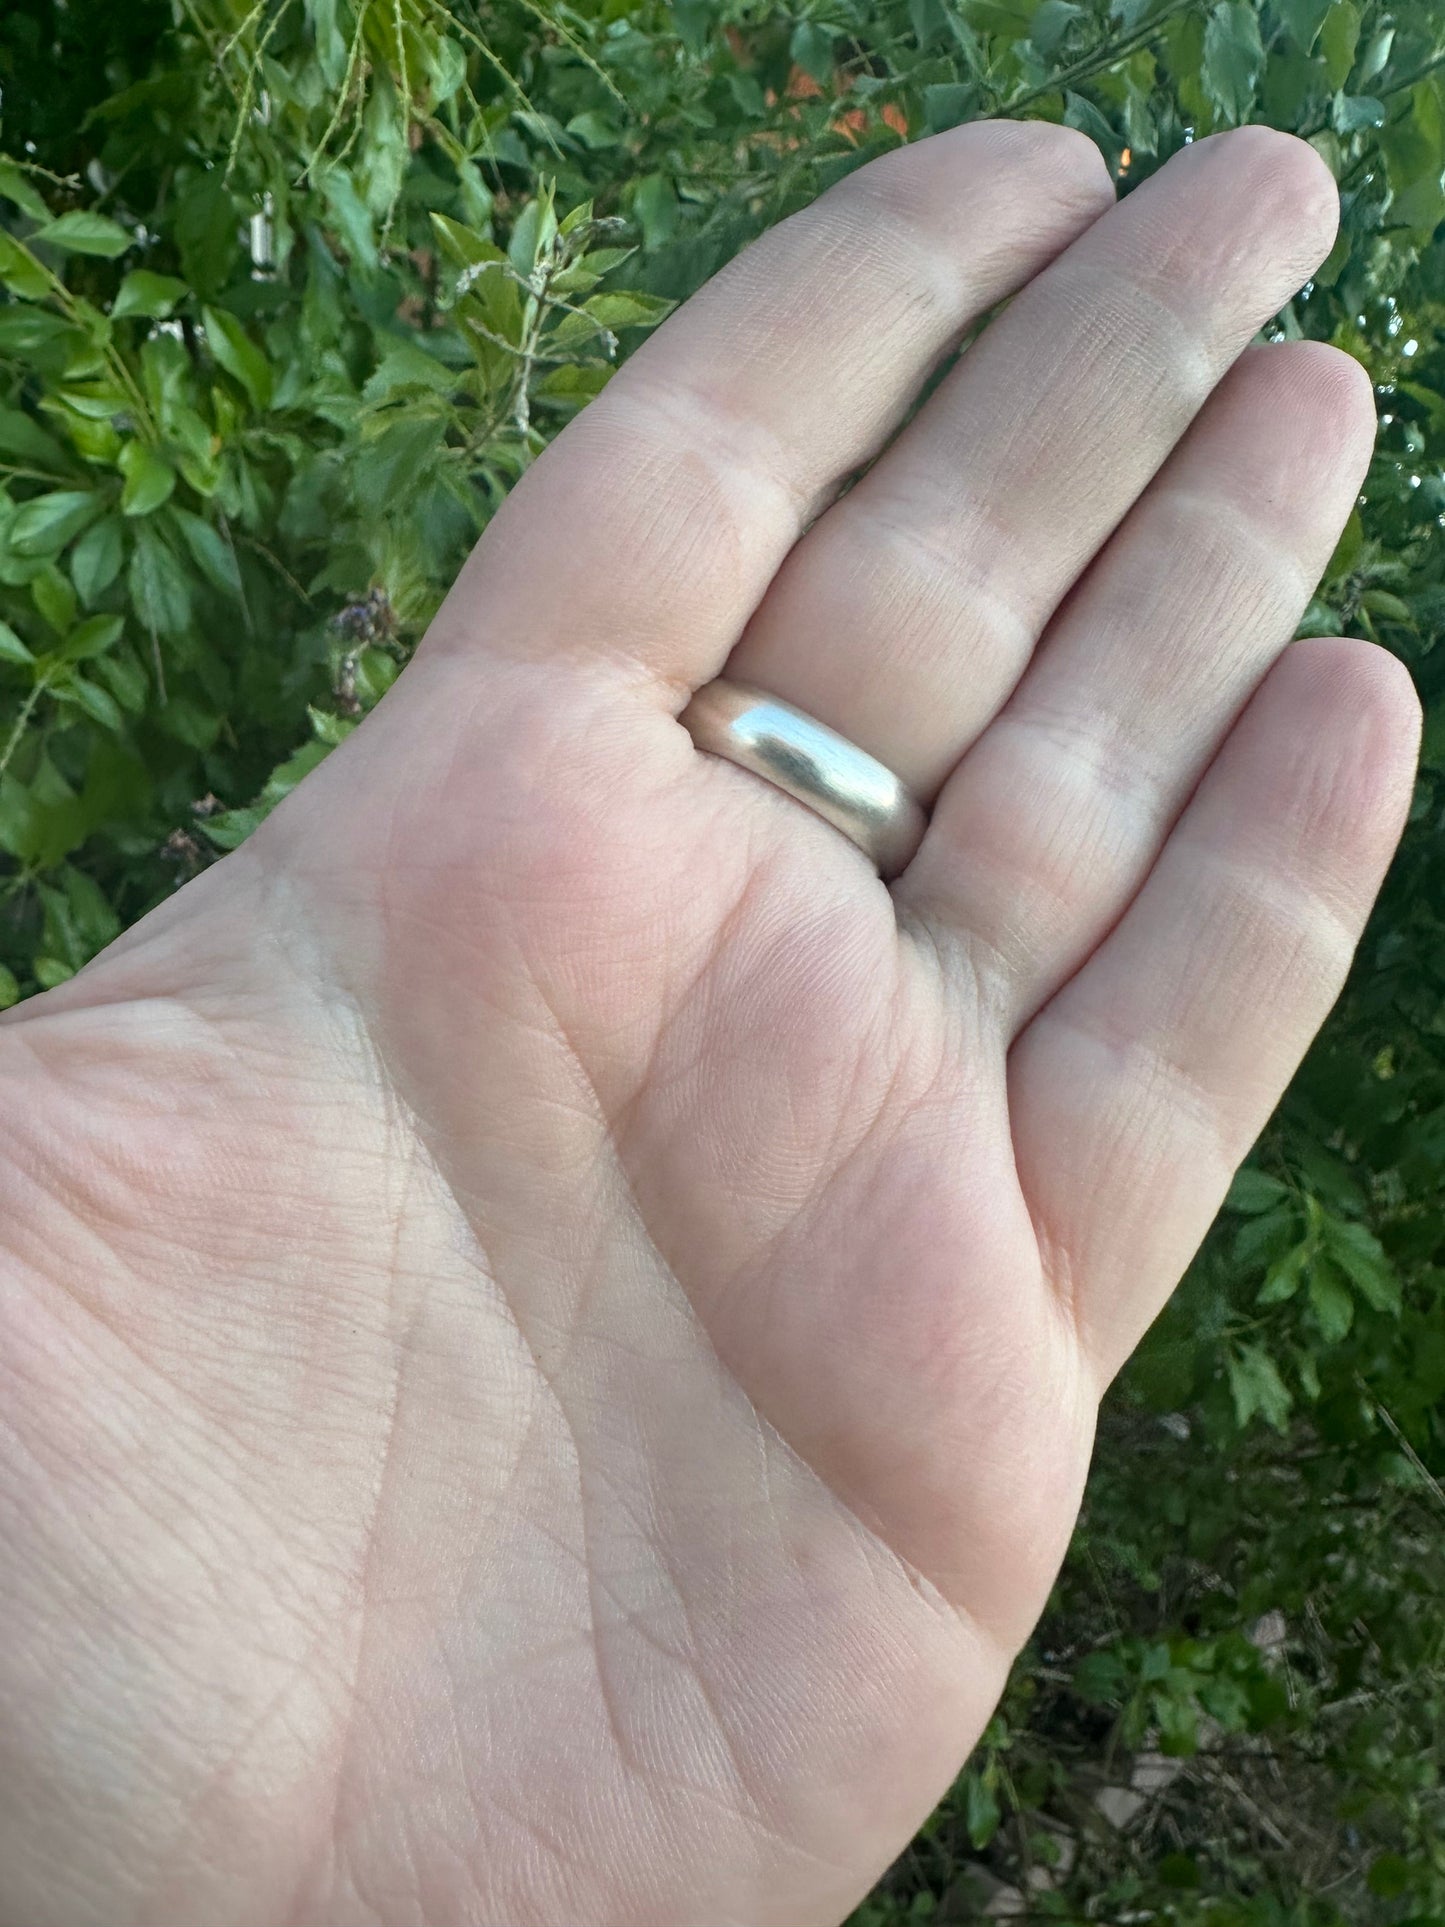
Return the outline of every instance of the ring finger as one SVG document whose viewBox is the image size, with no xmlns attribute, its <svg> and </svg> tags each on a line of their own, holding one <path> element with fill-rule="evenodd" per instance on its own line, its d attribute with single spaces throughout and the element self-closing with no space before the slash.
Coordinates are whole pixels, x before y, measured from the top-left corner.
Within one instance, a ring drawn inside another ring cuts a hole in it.
<svg viewBox="0 0 1445 1927">
<path fill-rule="evenodd" d="M 1373 442 L 1375 416 L 1370 378 L 1356 361 L 1323 343 L 1301 342 L 1253 349 L 1236 365 L 1063 608 L 1012 698 L 953 774 L 938 801 L 927 838 L 901 889 L 908 909 L 966 937 L 981 975 L 992 984 L 1011 1034 L 1083 962 L 1137 892 L 1175 820 L 1243 705 L 1293 633 L 1355 499 Z"/>
</svg>

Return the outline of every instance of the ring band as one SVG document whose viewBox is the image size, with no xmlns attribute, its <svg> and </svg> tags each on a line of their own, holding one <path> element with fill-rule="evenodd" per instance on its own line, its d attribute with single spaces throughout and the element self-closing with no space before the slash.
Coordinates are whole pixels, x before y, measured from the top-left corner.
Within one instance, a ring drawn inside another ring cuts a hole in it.
<svg viewBox="0 0 1445 1927">
<path fill-rule="evenodd" d="M 925 812 L 898 776 L 846 738 L 788 702 L 752 686 L 718 678 L 695 693 L 680 719 L 698 748 L 724 758 L 763 778 L 829 822 L 869 856 L 885 881 L 897 876 L 913 858 L 926 826 Z"/>
</svg>

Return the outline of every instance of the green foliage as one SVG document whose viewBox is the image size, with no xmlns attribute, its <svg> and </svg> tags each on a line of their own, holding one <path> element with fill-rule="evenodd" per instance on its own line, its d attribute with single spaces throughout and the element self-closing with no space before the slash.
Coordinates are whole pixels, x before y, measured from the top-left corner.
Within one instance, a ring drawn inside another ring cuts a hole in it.
<svg viewBox="0 0 1445 1927">
<path fill-rule="evenodd" d="M 1428 0 L 800 0 L 132 0 L 124 9 L 6 0 L 0 40 L 0 1006 L 59 982 L 186 876 L 239 842 L 388 688 L 477 533 L 518 475 L 651 325 L 753 234 L 898 140 L 992 113 L 1065 119 L 1098 140 L 1126 191 L 1195 134 L 1254 119 L 1309 136 L 1341 181 L 1343 229 L 1330 260 L 1271 332 L 1334 341 L 1370 366 L 1380 395 L 1381 439 L 1364 495 L 1304 626 L 1382 639 L 1412 666 L 1430 714 L 1413 824 L 1350 987 L 1191 1273 L 1109 1407 L 1084 1522 L 1048 1615 L 968 1773 L 858 1918 L 870 1925 L 978 1917 L 981 1869 L 1027 1892 L 1034 1916 L 1270 1927 L 1445 1921 L 1445 1627 L 1445 960 L 1445 876 L 1437 859 L 1445 794 L 1445 463 L 1445 15 Z M 1144 1752 L 1181 1765 L 1119 1833 L 1093 1797 Z"/>
</svg>

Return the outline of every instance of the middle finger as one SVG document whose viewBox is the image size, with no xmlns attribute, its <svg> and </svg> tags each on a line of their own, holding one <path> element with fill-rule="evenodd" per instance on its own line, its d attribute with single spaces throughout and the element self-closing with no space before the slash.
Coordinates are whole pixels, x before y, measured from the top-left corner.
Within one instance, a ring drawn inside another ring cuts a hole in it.
<svg viewBox="0 0 1445 1927">
<path fill-rule="evenodd" d="M 795 545 L 732 655 L 727 671 L 799 705 L 880 758 L 928 800 L 1017 684 L 1052 613 L 1161 464 L 1232 361 L 1330 250 L 1339 213 L 1335 185 L 1324 163 L 1304 141 L 1251 126 L 1194 143 L 1098 221 L 1014 299 L 863 478 Z"/>
</svg>

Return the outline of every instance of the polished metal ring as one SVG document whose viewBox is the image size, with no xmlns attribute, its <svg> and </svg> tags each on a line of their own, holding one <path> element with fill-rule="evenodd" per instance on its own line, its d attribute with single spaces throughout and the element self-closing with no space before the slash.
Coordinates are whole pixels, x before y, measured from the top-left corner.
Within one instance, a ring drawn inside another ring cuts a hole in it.
<svg viewBox="0 0 1445 1927">
<path fill-rule="evenodd" d="M 926 826 L 925 812 L 898 776 L 843 736 L 786 701 L 754 687 L 720 678 L 696 692 L 679 719 L 699 749 L 718 755 L 764 779 L 829 822 L 866 853 L 886 881 L 897 876 L 913 858 Z"/>
</svg>

